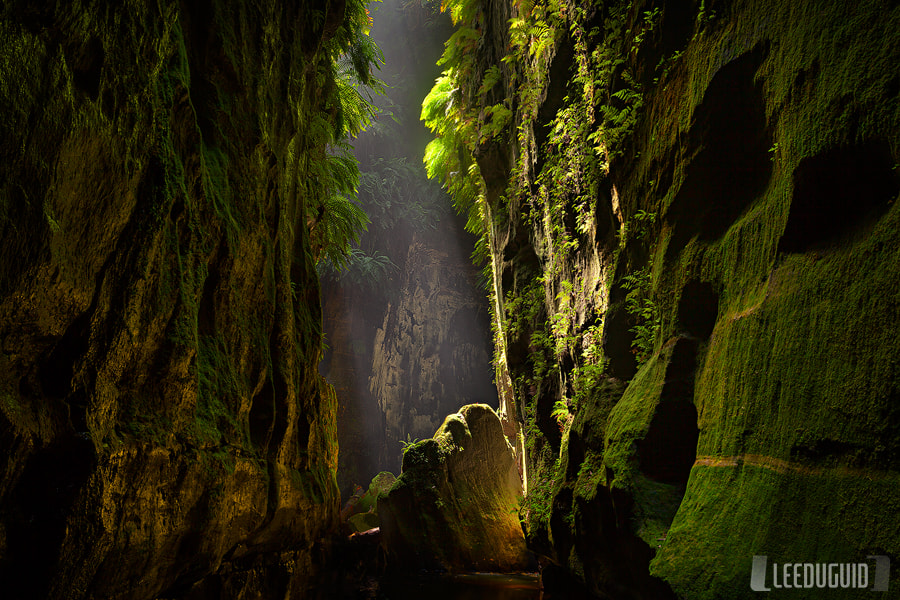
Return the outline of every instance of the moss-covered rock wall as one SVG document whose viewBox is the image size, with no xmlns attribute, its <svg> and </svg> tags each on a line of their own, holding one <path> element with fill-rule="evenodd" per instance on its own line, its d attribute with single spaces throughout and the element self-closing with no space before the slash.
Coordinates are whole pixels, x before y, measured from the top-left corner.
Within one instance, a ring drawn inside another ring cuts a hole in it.
<svg viewBox="0 0 900 600">
<path fill-rule="evenodd" d="M 443 177 L 470 214 L 490 255 L 499 389 L 522 434 L 528 496 L 523 507 L 530 545 L 576 585 L 613 597 L 752 598 L 749 584 L 753 555 L 767 555 L 772 562 L 860 562 L 870 555 L 897 556 L 900 420 L 896 327 L 900 324 L 898 197 L 900 190 L 899 5 L 888 2 L 554 2 L 452 2 L 449 7 L 459 27 L 445 54 L 445 74 L 426 101 L 424 116 L 438 137 L 425 156 L 434 175 Z M 820 589 L 794 590 L 794 597 L 819 598 Z M 846 597 L 867 597 L 868 590 L 844 591 Z"/>
<path fill-rule="evenodd" d="M 321 317 L 314 257 L 322 248 L 311 244 L 309 231 L 324 217 L 325 148 L 347 124 L 335 77 L 334 58 L 353 45 L 369 23 L 359 2 L 6 2 L 0 12 L 0 380 L 0 570 L 4 598 L 296 597 L 314 584 L 337 516 L 335 397 L 316 371 L 321 349 Z"/>
</svg>

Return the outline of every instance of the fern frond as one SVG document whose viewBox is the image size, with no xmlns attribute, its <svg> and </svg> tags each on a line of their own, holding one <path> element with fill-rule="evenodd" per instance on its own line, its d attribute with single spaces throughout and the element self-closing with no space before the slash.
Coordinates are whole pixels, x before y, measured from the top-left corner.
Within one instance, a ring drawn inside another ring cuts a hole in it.
<svg viewBox="0 0 900 600">
<path fill-rule="evenodd" d="M 477 96 L 483 96 L 494 87 L 500 81 L 502 74 L 499 66 L 493 65 L 487 69 L 484 76 L 480 87 L 477 92 Z"/>
<path fill-rule="evenodd" d="M 316 224 L 311 236 L 313 240 L 321 249 L 320 261 L 324 257 L 339 269 L 346 265 L 350 251 L 351 244 L 359 242 L 360 234 L 368 229 L 369 219 L 363 210 L 353 201 L 340 194 L 335 194 L 326 198 L 322 205 L 321 216 Z"/>
</svg>

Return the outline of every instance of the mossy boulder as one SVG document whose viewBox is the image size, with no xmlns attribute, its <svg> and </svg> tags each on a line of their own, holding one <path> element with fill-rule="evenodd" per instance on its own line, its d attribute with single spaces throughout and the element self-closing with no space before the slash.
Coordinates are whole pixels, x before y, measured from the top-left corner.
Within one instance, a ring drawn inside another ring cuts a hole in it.
<svg viewBox="0 0 900 600">
<path fill-rule="evenodd" d="M 517 511 L 523 489 L 511 446 L 504 435 L 499 417 L 488 405 L 474 404 L 462 407 L 459 412 L 448 416 L 432 438 L 412 445 L 404 454 L 402 473 L 387 495 L 379 497 L 378 505 L 384 545 L 391 565 L 412 568 L 458 570 L 513 571 L 527 568 L 530 561 Z"/>
<path fill-rule="evenodd" d="M 379 473 L 374 477 L 366 491 L 348 503 L 349 507 L 345 507 L 347 523 L 354 532 L 362 532 L 380 526 L 376 503 L 379 496 L 387 493 L 396 481 L 396 476 L 392 473 L 385 471 Z"/>
<path fill-rule="evenodd" d="M 371 510 L 375 508 L 378 497 L 388 492 L 397 480 L 397 478 L 392 472 L 382 471 L 373 478 L 366 492 L 360 501 L 365 510 Z"/>
<path fill-rule="evenodd" d="M 353 532 L 362 532 L 370 530 L 379 526 L 380 522 L 376 511 L 372 511 L 354 514 L 347 520 Z"/>
</svg>

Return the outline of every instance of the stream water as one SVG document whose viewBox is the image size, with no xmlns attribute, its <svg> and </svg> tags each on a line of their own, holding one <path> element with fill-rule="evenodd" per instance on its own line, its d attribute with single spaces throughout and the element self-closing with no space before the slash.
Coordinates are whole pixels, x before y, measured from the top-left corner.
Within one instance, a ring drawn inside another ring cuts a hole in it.
<svg viewBox="0 0 900 600">
<path fill-rule="evenodd" d="M 538 574 L 510 574 L 470 573 L 428 578 L 388 579 L 379 581 L 363 597 L 367 600 L 540 600 L 542 596 Z"/>
</svg>

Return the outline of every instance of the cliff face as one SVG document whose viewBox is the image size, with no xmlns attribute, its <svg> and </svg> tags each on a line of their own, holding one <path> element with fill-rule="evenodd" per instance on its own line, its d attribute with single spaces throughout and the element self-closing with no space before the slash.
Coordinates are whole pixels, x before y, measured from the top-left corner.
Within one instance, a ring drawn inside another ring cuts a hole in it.
<svg viewBox="0 0 900 600">
<path fill-rule="evenodd" d="M 343 491 L 355 484 L 364 485 L 380 470 L 400 471 L 401 441 L 431 437 L 446 416 L 467 403 L 478 401 L 496 405 L 497 392 L 491 380 L 490 329 L 487 305 L 477 283 L 477 273 L 462 246 L 467 237 L 453 218 L 447 214 L 434 230 L 409 236 L 395 275 L 381 285 L 390 288 L 386 295 L 380 291 L 347 283 L 326 283 L 325 323 L 330 349 L 323 364 L 323 371 L 336 388 L 339 407 L 338 433 L 341 447 L 339 481 Z"/>
<path fill-rule="evenodd" d="M 437 184 L 428 181 L 421 160 L 428 132 L 419 119 L 422 97 L 434 80 L 444 37 L 449 33 L 449 22 L 432 7 L 389 0 L 375 7 L 371 34 L 385 53 L 385 63 L 379 74 L 390 87 L 378 100 L 383 111 L 376 123 L 353 143 L 361 168 L 359 201 L 371 219 L 367 232 L 361 237 L 357 257 L 342 274 L 329 273 L 324 282 L 324 315 L 328 349 L 321 370 L 336 389 L 339 408 L 338 431 L 340 451 L 338 482 L 347 496 L 356 484 L 365 487 L 374 475 L 384 469 L 399 473 L 402 441 L 431 437 L 446 415 L 471 402 L 498 403 L 491 375 L 489 308 L 470 257 L 474 239 L 462 229 L 464 220 L 453 214 L 450 198 Z"/>
<path fill-rule="evenodd" d="M 476 272 L 457 242 L 465 235 L 456 225 L 445 224 L 440 232 L 414 237 L 409 248 L 400 293 L 395 303 L 389 305 L 382 325 L 375 334 L 372 373 L 369 382 L 369 391 L 384 415 L 386 446 L 395 453 L 388 455 L 390 469 L 399 467 L 400 442 L 411 438 L 428 438 L 437 430 L 446 415 L 456 412 L 462 405 L 478 402 L 496 405 L 496 389 L 491 382 L 489 346 L 489 320 L 484 300 L 477 287 Z"/>
<path fill-rule="evenodd" d="M 566 3 L 451 2 L 460 28 L 447 53 L 449 69 L 425 105 L 438 139 L 430 153 L 451 163 L 433 168 L 461 193 L 476 194 L 493 266 L 498 382 L 525 435 L 528 537 L 532 547 L 594 593 L 623 597 L 748 598 L 752 556 L 766 555 L 780 562 L 861 562 L 869 555 L 898 555 L 896 489 L 900 479 L 900 375 L 894 331 L 900 322 L 900 208 L 898 75 L 900 8 L 894 3 L 602 2 L 590 7 Z M 796 590 L 797 597 L 817 597 L 818 590 Z"/>
<path fill-rule="evenodd" d="M 212 2 L 129 3 L 122 6 L 13 2 L 0 9 L 0 133 L 2 153 L 0 164 L 0 441 L 4 468 L 0 491 L 0 566 L 4 598 L 112 598 L 284 596 L 310 586 L 324 550 L 319 541 L 333 528 L 337 516 L 335 396 L 315 371 L 320 354 L 321 316 L 307 217 L 322 201 L 314 166 L 324 153 L 323 129 L 338 128 L 331 55 L 347 44 L 365 15 L 361 6 L 342 3 Z"/>
</svg>

